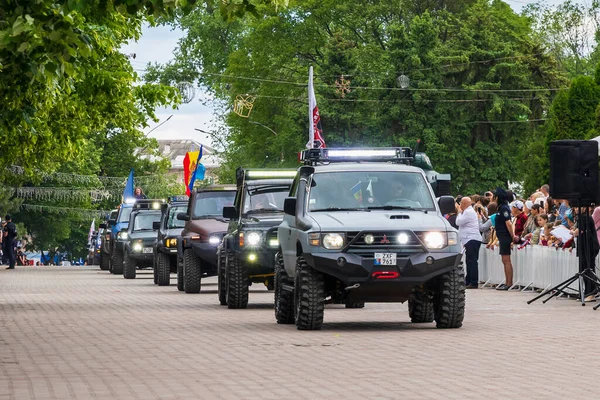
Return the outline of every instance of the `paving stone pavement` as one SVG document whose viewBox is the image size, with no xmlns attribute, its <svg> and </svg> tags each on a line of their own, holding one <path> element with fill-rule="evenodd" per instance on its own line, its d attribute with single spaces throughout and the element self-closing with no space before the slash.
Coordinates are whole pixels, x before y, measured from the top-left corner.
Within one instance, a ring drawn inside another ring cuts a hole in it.
<svg viewBox="0 0 600 400">
<path fill-rule="evenodd" d="M 411 325 L 405 304 L 369 304 L 363 309 L 347 310 L 339 306 L 327 306 L 323 331 L 300 332 L 290 325 L 276 325 L 272 309 L 273 294 L 253 285 L 248 310 L 230 310 L 217 304 L 216 279 L 204 280 L 201 294 L 186 294 L 176 291 L 174 275 L 170 287 L 154 286 L 149 272 L 128 281 L 93 267 L 22 267 L 12 271 L 0 270 L 0 399 L 324 399 L 336 398 L 405 399 L 559 398 L 599 398 L 600 356 L 600 312 L 566 299 L 526 305 L 532 295 L 484 290 L 468 291 L 466 320 L 461 330 L 437 330 L 433 324 Z"/>
</svg>

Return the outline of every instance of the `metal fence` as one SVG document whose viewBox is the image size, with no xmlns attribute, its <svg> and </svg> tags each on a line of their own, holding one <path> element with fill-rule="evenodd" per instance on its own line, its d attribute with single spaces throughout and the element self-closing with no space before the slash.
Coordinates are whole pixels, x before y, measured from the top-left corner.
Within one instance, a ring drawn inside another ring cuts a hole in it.
<svg viewBox="0 0 600 400">
<path fill-rule="evenodd" d="M 523 290 L 542 289 L 548 289 L 568 279 L 579 271 L 576 250 L 571 251 L 539 246 L 528 246 L 520 250 L 513 248 L 511 258 L 514 270 L 513 287 L 518 287 Z M 498 247 L 493 250 L 482 247 L 480 251 L 479 266 L 479 280 L 485 282 L 485 287 L 504 283 L 505 279 L 503 266 Z M 578 284 L 576 280 L 569 288 L 578 291 Z M 596 267 L 598 271 L 600 257 L 596 259 Z"/>
</svg>

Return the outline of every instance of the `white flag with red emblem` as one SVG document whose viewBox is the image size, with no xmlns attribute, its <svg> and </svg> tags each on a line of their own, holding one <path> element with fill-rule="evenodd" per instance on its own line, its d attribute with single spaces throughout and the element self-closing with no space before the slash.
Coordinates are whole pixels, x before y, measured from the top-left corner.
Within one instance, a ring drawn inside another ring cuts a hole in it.
<svg viewBox="0 0 600 400">
<path fill-rule="evenodd" d="M 308 92 L 309 108 L 309 140 L 305 147 L 310 148 L 325 148 L 326 146 L 323 136 L 319 112 L 314 91 L 313 80 L 313 67 L 310 65 L 309 74 Z"/>
</svg>

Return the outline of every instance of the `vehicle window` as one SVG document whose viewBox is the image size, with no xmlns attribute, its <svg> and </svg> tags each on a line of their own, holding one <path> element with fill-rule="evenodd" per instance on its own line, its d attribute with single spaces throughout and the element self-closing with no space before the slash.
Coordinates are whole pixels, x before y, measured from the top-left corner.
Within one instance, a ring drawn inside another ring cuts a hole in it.
<svg viewBox="0 0 600 400">
<path fill-rule="evenodd" d="M 309 211 L 333 209 L 364 209 L 382 207 L 393 207 L 435 211 L 434 201 L 429 190 L 429 186 L 425 179 L 420 173 L 412 172 L 394 172 L 390 171 L 372 172 L 326 172 L 313 174 L 312 179 L 309 200 Z"/>
<path fill-rule="evenodd" d="M 150 213 L 144 212 L 146 213 L 138 213 L 135 217 L 134 222 L 133 231 L 148 230 L 152 230 L 153 228 L 152 226 L 154 221 L 160 221 L 161 214 L 156 212 Z"/>
<path fill-rule="evenodd" d="M 115 219 L 115 221 L 118 215 L 118 211 L 112 211 L 110 214 L 109 219 Z"/>
<path fill-rule="evenodd" d="M 282 211 L 285 198 L 289 195 L 290 188 L 287 184 L 282 186 L 272 187 L 274 186 L 252 187 L 248 187 L 244 201 L 244 213 L 257 210 L 267 210 Z"/>
<path fill-rule="evenodd" d="M 119 218 L 117 222 L 120 223 L 124 222 L 128 222 L 133 208 L 132 207 L 128 207 L 126 208 L 122 208 L 120 211 Z"/>
<path fill-rule="evenodd" d="M 202 218 L 209 218 L 222 217 L 223 213 L 223 207 L 228 206 L 233 206 L 236 192 L 230 191 L 217 191 L 213 192 L 203 192 L 197 193 L 192 217 L 195 219 Z"/>
<path fill-rule="evenodd" d="M 176 206 L 178 207 L 174 207 L 170 208 L 168 217 L 167 222 L 167 227 L 168 229 L 179 228 L 183 228 L 185 224 L 185 221 L 178 220 L 177 218 L 177 214 L 183 212 L 184 214 L 187 210 L 187 206 Z"/>
</svg>

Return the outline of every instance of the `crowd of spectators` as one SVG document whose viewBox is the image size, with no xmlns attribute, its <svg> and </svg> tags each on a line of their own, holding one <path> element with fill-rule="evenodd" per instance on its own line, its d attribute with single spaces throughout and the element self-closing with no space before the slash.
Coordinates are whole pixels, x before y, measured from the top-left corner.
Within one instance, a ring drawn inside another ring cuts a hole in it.
<svg viewBox="0 0 600 400">
<path fill-rule="evenodd" d="M 594 225 L 596 243 L 600 242 L 600 207 L 572 207 L 569 201 L 564 199 L 554 199 L 550 197 L 548 185 L 544 185 L 527 197 L 523 198 L 508 190 L 487 191 L 482 195 L 475 194 L 467 197 L 466 203 L 471 205 L 477 216 L 481 238 L 482 245 L 492 250 L 499 246 L 505 268 L 506 282 L 497 289 L 506 290 L 512 285 L 512 265 L 510 259 L 510 251 L 517 251 L 529 246 L 542 246 L 571 252 L 576 246 L 576 239 L 580 234 L 579 227 L 583 222 L 583 216 L 589 213 L 590 223 Z M 465 197 L 459 195 L 456 199 L 456 212 L 445 216 L 450 224 L 461 232 L 461 216 L 464 212 L 465 206 Z M 592 300 L 598 289 L 593 288 L 594 293 L 589 293 L 588 301 Z M 466 283 L 469 289 L 473 286 L 472 280 Z M 501 226 L 496 224 L 497 219 L 502 221 Z M 508 236 L 504 227 L 508 227 Z M 594 248 L 596 255 L 599 249 Z"/>
</svg>

